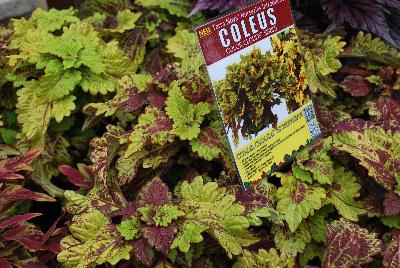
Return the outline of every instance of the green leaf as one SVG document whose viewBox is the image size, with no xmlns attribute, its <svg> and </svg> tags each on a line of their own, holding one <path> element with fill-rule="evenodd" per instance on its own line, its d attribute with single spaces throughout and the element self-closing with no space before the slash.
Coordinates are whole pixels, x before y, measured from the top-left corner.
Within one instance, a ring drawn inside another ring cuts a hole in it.
<svg viewBox="0 0 400 268">
<path fill-rule="evenodd" d="M 314 242 L 308 243 L 303 253 L 299 256 L 299 260 L 301 267 L 305 267 L 308 263 L 308 262 L 312 260 L 316 257 L 319 257 L 320 260 L 322 260 L 323 252 L 323 248 L 318 244 Z"/>
<path fill-rule="evenodd" d="M 169 90 L 169 96 L 166 102 L 166 111 L 170 119 L 172 119 L 174 123 L 173 133 L 180 137 L 183 140 L 192 140 L 196 138 L 200 133 L 200 126 L 203 121 L 204 117 L 211 112 L 209 103 L 203 103 L 193 104 L 188 101 L 184 96 L 182 92 L 177 83 L 173 82 Z"/>
<path fill-rule="evenodd" d="M 322 187 L 311 186 L 296 180 L 296 178 L 290 175 L 277 174 L 281 179 L 282 187 L 279 188 L 277 194 L 278 200 L 277 207 L 277 211 L 281 213 L 288 224 L 289 228 L 292 232 L 296 231 L 302 220 L 314 214 L 314 210 L 321 209 L 323 200 L 326 198 L 326 192 Z"/>
<path fill-rule="evenodd" d="M 14 143 L 17 137 L 18 133 L 19 132 L 11 129 L 4 128 L 0 128 L 0 136 L 2 140 L 5 144 L 10 145 Z M 1 123 L 0 125 L 1 127 Z"/>
</svg>

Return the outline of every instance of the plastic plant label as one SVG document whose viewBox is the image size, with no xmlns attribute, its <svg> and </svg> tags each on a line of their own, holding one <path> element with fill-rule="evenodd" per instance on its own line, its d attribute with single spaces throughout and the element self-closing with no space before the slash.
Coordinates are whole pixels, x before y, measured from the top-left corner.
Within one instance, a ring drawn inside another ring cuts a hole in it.
<svg viewBox="0 0 400 268">
<path fill-rule="evenodd" d="M 276 1 L 261 1 L 206 23 L 195 28 L 213 87 L 222 120 L 243 185 L 247 187 L 257 182 L 267 175 L 276 171 L 286 163 L 290 162 L 299 151 L 320 137 L 321 133 L 315 114 L 314 107 L 309 94 L 308 84 L 301 49 L 291 12 L 289 0 L 278 0 Z"/>
</svg>

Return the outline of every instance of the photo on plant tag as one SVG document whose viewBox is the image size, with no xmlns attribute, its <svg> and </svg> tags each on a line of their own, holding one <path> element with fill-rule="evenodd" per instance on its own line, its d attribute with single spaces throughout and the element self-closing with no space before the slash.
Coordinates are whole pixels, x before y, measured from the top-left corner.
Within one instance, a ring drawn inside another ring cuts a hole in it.
<svg viewBox="0 0 400 268">
<path fill-rule="evenodd" d="M 307 82 L 304 65 L 301 56 L 299 44 L 295 28 L 290 27 L 273 36 L 265 39 L 209 66 L 208 70 L 214 87 L 228 137 L 234 151 L 247 144 L 253 139 L 271 129 L 276 128 L 278 124 L 287 118 L 290 114 L 299 109 L 311 99 L 304 93 L 307 88 Z"/>
</svg>

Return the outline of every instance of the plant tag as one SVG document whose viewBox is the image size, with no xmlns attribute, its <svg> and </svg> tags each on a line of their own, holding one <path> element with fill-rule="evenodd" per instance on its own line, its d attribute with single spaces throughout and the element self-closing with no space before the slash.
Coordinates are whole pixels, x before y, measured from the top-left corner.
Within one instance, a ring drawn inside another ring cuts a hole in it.
<svg viewBox="0 0 400 268">
<path fill-rule="evenodd" d="M 266 175 L 276 171 L 285 164 L 291 161 L 300 150 L 320 137 L 321 133 L 316 117 L 314 108 L 308 89 L 305 68 L 290 6 L 289 0 L 277 0 L 275 1 L 261 1 L 220 17 L 195 28 L 205 61 L 225 130 L 227 134 L 236 165 L 245 188 L 256 183 Z"/>
</svg>

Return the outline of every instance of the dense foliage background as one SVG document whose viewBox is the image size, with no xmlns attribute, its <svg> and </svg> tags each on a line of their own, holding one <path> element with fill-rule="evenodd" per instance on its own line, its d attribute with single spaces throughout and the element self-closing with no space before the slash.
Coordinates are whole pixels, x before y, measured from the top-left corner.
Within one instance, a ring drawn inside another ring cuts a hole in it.
<svg viewBox="0 0 400 268">
<path fill-rule="evenodd" d="M 245 0 L 177 0 L 87 0 L 76 9 L 35 11 L 30 18 L 13 19 L 0 32 L 0 267 L 94 267 L 98 265 L 124 267 L 352 267 L 399 267 L 400 229 L 400 35 L 400 2 L 396 0 L 349 0 L 293 1 L 306 67 L 308 80 L 324 135 L 321 141 L 300 153 L 294 163 L 245 192 L 241 189 L 224 137 L 192 26 L 230 8 L 246 4 Z"/>
</svg>

